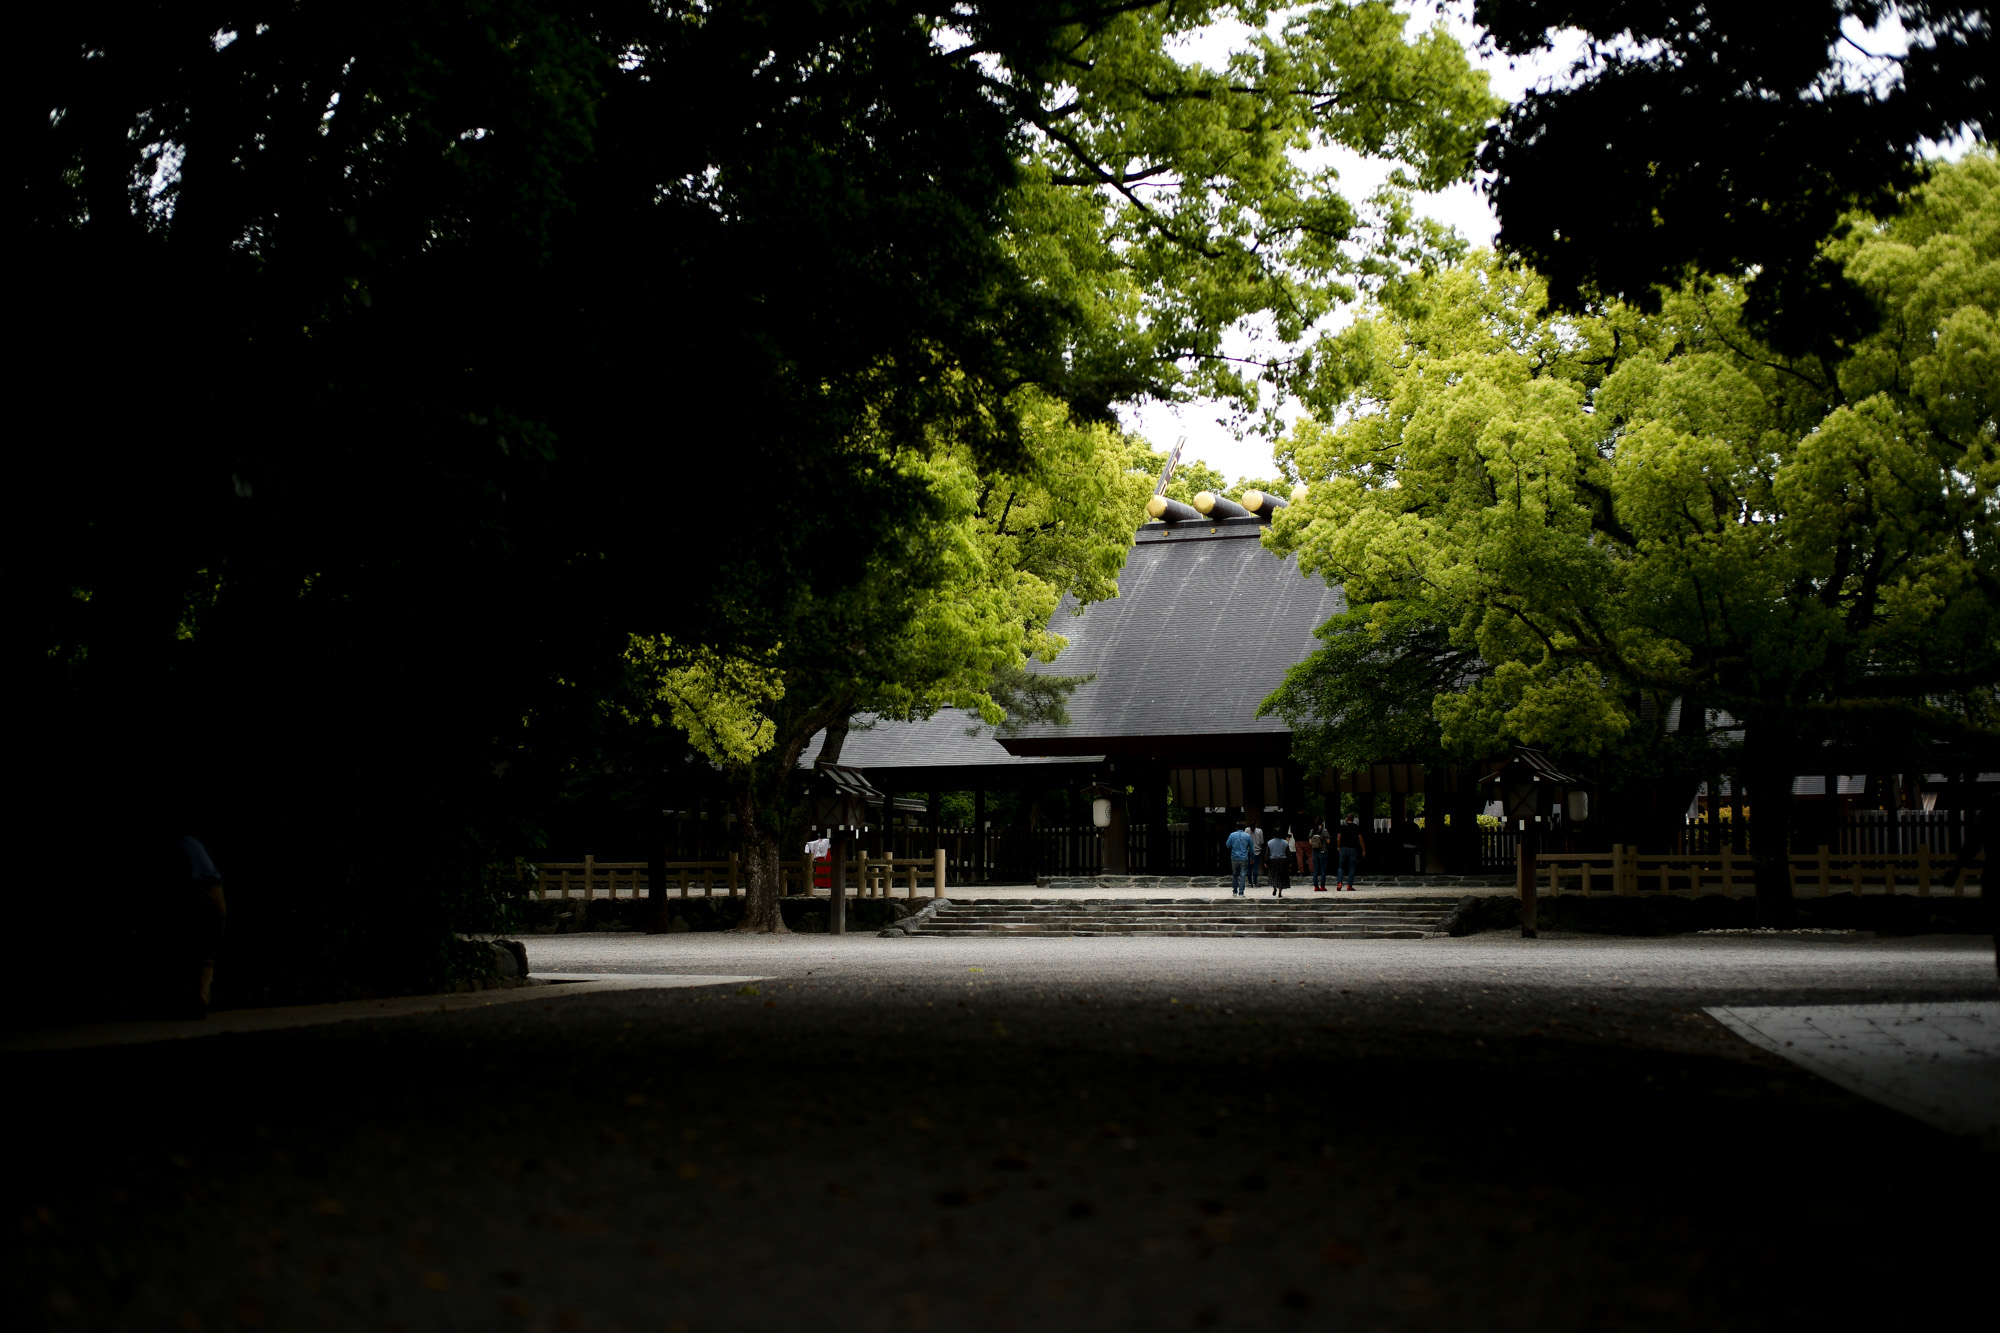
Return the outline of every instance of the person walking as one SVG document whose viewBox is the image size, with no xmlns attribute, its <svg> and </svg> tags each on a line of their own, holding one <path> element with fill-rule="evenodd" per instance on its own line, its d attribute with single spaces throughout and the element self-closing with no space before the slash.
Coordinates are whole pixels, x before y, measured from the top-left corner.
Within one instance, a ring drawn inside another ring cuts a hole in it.
<svg viewBox="0 0 2000 1333">
<path fill-rule="evenodd" d="M 1322 892 L 1327 891 L 1327 877 L 1330 843 L 1330 836 L 1323 818 L 1313 826 L 1309 839 L 1314 891 Z"/>
<path fill-rule="evenodd" d="M 1356 817 L 1349 815 L 1339 826 L 1334 836 L 1338 858 L 1335 891 L 1357 891 L 1354 882 L 1360 859 L 1366 855 L 1365 836 Z"/>
<path fill-rule="evenodd" d="M 1226 839 L 1226 846 L 1230 856 L 1233 886 L 1233 896 L 1246 896 L 1246 875 L 1251 873 L 1256 845 L 1245 821 L 1238 821 L 1238 826 Z"/>
<path fill-rule="evenodd" d="M 1248 868 L 1248 885 L 1253 888 L 1259 886 L 1259 869 L 1265 843 L 1265 832 L 1248 819 L 1245 820 L 1249 832 L 1251 852 Z"/>
<path fill-rule="evenodd" d="M 1291 867 L 1292 849 L 1284 829 L 1275 829 L 1266 846 L 1273 897 L 1281 897 L 1289 886 Z"/>
</svg>

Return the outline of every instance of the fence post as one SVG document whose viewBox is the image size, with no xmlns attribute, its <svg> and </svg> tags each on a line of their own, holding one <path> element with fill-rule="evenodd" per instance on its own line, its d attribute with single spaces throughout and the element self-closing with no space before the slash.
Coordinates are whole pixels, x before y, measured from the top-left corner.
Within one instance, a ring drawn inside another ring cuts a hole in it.
<svg viewBox="0 0 2000 1333">
<path fill-rule="evenodd" d="M 869 856 L 865 849 L 859 849 L 857 853 L 857 881 L 858 897 L 865 899 L 870 896 L 870 879 Z"/>
<path fill-rule="evenodd" d="M 686 899 L 689 895 L 690 871 L 686 868 L 682 868 L 679 872 L 679 897 Z"/>
<path fill-rule="evenodd" d="M 911 857 L 908 869 L 908 882 L 907 897 L 913 901 L 918 895 L 918 873 L 917 858 Z"/>
<path fill-rule="evenodd" d="M 1592 861 L 1587 856 L 1582 863 L 1581 872 L 1581 892 L 1587 898 L 1593 897 L 1592 874 Z"/>
<path fill-rule="evenodd" d="M 1529 851 L 1527 835 L 1523 834 L 1517 841 L 1517 880 L 1520 898 L 1521 933 L 1523 938 L 1537 938 L 1537 916 L 1536 887 L 1534 881 L 1535 863 L 1533 853 Z"/>
<path fill-rule="evenodd" d="M 589 903 L 594 895 L 594 859 L 593 855 L 585 854 L 583 865 L 584 900 Z"/>
<path fill-rule="evenodd" d="M 946 858 L 944 850 L 941 846 L 935 849 L 933 867 L 934 878 L 933 885 L 933 898 L 941 898 L 945 897 L 946 879 Z"/>
<path fill-rule="evenodd" d="M 1724 895 L 1728 897 L 1734 897 L 1733 876 L 1733 849 L 1726 844 L 1721 848 L 1722 872 L 1722 887 Z"/>
<path fill-rule="evenodd" d="M 1831 884 L 1830 851 L 1828 844 L 1820 844 L 1818 848 L 1817 859 L 1819 886 L 1819 896 L 1824 897 L 1829 896 Z"/>
<path fill-rule="evenodd" d="M 1621 896 L 1626 893 L 1624 857 L 1623 844 L 1613 843 L 1611 849 L 1611 875 L 1613 883 L 1612 891 L 1614 895 Z"/>
</svg>

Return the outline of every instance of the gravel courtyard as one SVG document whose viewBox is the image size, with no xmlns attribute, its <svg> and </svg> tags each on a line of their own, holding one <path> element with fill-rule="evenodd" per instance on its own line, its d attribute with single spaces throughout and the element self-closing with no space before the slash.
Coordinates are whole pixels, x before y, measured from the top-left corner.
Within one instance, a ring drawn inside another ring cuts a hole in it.
<svg viewBox="0 0 2000 1333">
<path fill-rule="evenodd" d="M 542 937 L 527 945 L 537 974 L 725 974 L 765 979 L 706 988 L 537 995 L 485 1008 L 240 1035 L 3 1057 L 32 1145 L 7 1172 L 18 1225 L 6 1283 L 33 1326 L 111 1328 L 684 1329 L 1771 1328 L 1888 1318 L 1928 1325 L 1984 1296 L 1996 1155 L 1840 1089 L 1726 1031 L 1703 1007 L 1994 998 L 1991 940 L 1960 937 L 1517 938 L 1493 933 L 1459 940 L 750 938 L 724 935 Z"/>
</svg>

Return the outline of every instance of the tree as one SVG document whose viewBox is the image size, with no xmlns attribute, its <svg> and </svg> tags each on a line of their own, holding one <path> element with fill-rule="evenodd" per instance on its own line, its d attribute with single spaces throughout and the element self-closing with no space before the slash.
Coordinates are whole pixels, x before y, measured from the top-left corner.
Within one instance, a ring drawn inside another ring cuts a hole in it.
<svg viewBox="0 0 2000 1333">
<path fill-rule="evenodd" d="M 2000 104 L 1992 71 L 2000 62 L 1987 5 L 1927 0 L 1777 0 L 1746 6 L 1695 0 L 1475 0 L 1474 16 L 1501 50 L 1516 55 L 1547 48 L 1558 30 L 1581 31 L 1587 43 L 1569 84 L 1529 93 L 1502 117 L 1480 153 L 1501 227 L 1497 244 L 1541 272 L 1555 307 L 1577 313 L 1598 297 L 1614 297 L 1651 312 L 1693 270 L 1729 278 L 1755 272 L 1744 288 L 1744 319 L 1773 348 L 1831 358 L 1835 349 L 1875 328 L 1875 308 L 1820 243 L 1852 208 L 1884 214 L 1922 177 L 1925 144 L 2000 130 Z M 1867 32 L 1886 21 L 1908 32 L 1908 52 L 1874 49 Z"/>
<path fill-rule="evenodd" d="M 905 524 L 860 581 L 834 592 L 802 590 L 787 607 L 772 650 L 755 658 L 728 658 L 663 640 L 641 641 L 634 653 L 654 666 L 650 693 L 662 707 L 648 720 L 677 727 L 724 772 L 733 796 L 749 874 L 744 930 L 780 931 L 778 866 L 783 839 L 800 831 L 800 758 L 813 735 L 862 711 L 894 720 L 926 716 L 947 705 L 979 713 L 989 725 L 1006 721 L 996 694 L 1022 706 L 1017 677 L 1028 658 L 1051 661 L 1064 645 L 1055 614 L 1065 595 L 1080 606 L 1117 595 L 1116 580 L 1154 477 L 1130 467 L 1134 446 L 1104 425 L 1076 425 L 1061 404 L 1029 397 L 1017 405 L 1029 451 L 1019 468 L 982 468 L 965 443 L 941 437 L 926 457 L 884 449 L 879 464 L 946 498 L 944 512 Z"/>
<path fill-rule="evenodd" d="M 238 945 L 231 985 L 262 955 L 270 995 L 317 971 L 328 985 L 411 984 L 513 851 L 624 676 L 630 636 L 670 625 L 690 643 L 749 647 L 796 587 L 835 590 L 858 581 L 896 528 L 944 503 L 874 464 L 885 439 L 909 451 L 939 428 L 995 461 L 1020 451 L 1009 404 L 1024 382 L 1062 391 L 1065 314 L 1000 244 L 1018 144 L 980 73 L 935 40 L 944 20 L 1033 81 L 1067 6 L 918 11 L 900 3 L 574 4 L 564 0 L 253 5 L 222 20 L 184 7 L 45 9 L 23 19 L 21 231 L 33 253 L 16 293 L 25 328 L 22 490 L 38 496 L 22 540 L 37 711 L 22 749 L 42 778 L 32 799 L 65 845 L 102 846 L 105 824 L 181 801 L 231 875 Z M 390 918 L 361 896 L 384 864 L 415 886 Z"/>
<path fill-rule="evenodd" d="M 1983 151 L 1936 173 L 1891 219 L 1857 217 L 1826 252 L 1882 312 L 1880 328 L 1837 362 L 1782 356 L 1747 332 L 1740 285 L 1693 286 L 1665 298 L 1656 316 L 1615 304 L 1582 318 L 1545 314 L 1541 280 L 1486 256 L 1409 288 L 1406 303 L 1352 329 L 1347 346 L 1361 390 L 1334 422 L 1302 422 L 1289 445 L 1290 462 L 1313 481 L 1307 501 L 1279 514 L 1272 540 L 1309 570 L 1343 582 L 1354 612 L 1332 632 L 1351 642 L 1362 626 L 1416 692 L 1450 669 L 1466 674 L 1432 701 L 1441 746 L 1475 753 L 1514 740 L 1586 755 L 1605 752 L 1639 729 L 1646 702 L 1681 698 L 1686 721 L 1725 712 L 1758 806 L 1759 895 L 1786 898 L 1791 776 L 1825 742 L 1872 738 L 1961 767 L 2000 741 L 2000 459 L 1995 357 L 2000 355 L 2000 163 Z M 1319 662 L 1301 669 L 1273 704 L 1333 721 L 1369 702 L 1354 680 Z"/>
<path fill-rule="evenodd" d="M 1075 402 L 1110 402 L 1203 395 L 1235 400 L 1246 413 L 1260 405 L 1260 382 L 1282 399 L 1315 390 L 1322 365 L 1325 317 L 1412 266 L 1438 263 L 1463 249 L 1457 239 L 1411 215 L 1408 188 L 1438 189 L 1467 175 L 1479 139 L 1500 105 L 1443 24 L 1406 32 L 1408 16 L 1384 0 L 1290 6 L 1250 1 L 1125 6 L 1057 44 L 1048 87 L 1031 85 L 998 70 L 990 84 L 1026 127 L 1021 181 L 1013 196 L 1008 242 L 1028 273 L 1084 317 L 1070 354 Z M 1304 165 L 1300 151 L 1336 145 L 1399 163 L 1388 188 L 1363 201 L 1343 194 L 1336 170 Z M 1219 69 L 1183 60 L 1174 47 L 1212 24 L 1243 23 L 1252 33 Z M 1247 356 L 1224 350 L 1231 329 L 1252 334 Z"/>
<path fill-rule="evenodd" d="M 26 745 L 43 810 L 75 845 L 91 845 L 104 810 L 146 808 L 183 793 L 240 887 L 270 890 L 237 937 L 288 930 L 378 959 L 370 931 L 409 935 L 421 955 L 497 893 L 491 867 L 514 851 L 631 676 L 634 638 L 686 649 L 676 668 L 769 661 L 813 646 L 883 655 L 853 692 L 890 709 L 976 687 L 915 661 L 906 599 L 930 586 L 927 559 L 961 563 L 962 477 L 1021 474 L 1034 447 L 1025 404 L 1099 421 L 1117 401 L 1190 383 L 1183 362 L 1214 366 L 1221 327 L 1284 308 L 1291 330 L 1412 243 L 1401 231 L 1357 257 L 1283 150 L 1321 133 L 1399 154 L 1426 180 L 1462 173 L 1489 103 L 1458 50 L 1431 34 L 1409 42 L 1386 4 L 1324 5 L 1221 74 L 1180 66 L 1163 43 L 1217 16 L 1264 25 L 1272 6 L 760 1 L 719 7 L 632 0 L 416 0 L 398 5 L 256 4 L 222 19 L 180 7 L 41 9 L 22 22 L 21 229 L 34 253 L 16 293 L 28 347 L 23 491 L 39 496 L 23 536 L 39 715 Z M 942 609 L 933 649 L 966 638 L 975 662 L 998 669 L 1019 646 L 984 610 L 956 627 Z M 386 862 L 426 886 L 388 926 L 356 896 Z M 1155 153 L 1174 202 L 1129 179 L 1125 149 Z M 266 981 L 284 987 L 308 971 L 287 954 Z M 820 698 L 787 668 L 785 700 Z"/>
</svg>

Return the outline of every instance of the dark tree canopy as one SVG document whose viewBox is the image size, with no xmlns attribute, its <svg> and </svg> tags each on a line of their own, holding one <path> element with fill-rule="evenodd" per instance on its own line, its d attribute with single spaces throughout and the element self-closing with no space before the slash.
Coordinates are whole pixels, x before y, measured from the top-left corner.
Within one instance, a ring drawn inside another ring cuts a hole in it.
<svg viewBox="0 0 2000 1333">
<path fill-rule="evenodd" d="M 1516 102 L 1489 139 L 1480 159 L 1501 224 L 1499 243 L 1546 275 L 1553 304 L 1576 310 L 1591 296 L 1617 297 L 1649 309 L 1690 270 L 1719 274 L 1758 273 L 1749 290 L 1749 321 L 1786 352 L 1824 352 L 1875 327 L 1875 311 L 1820 248 L 1845 211 L 1858 207 L 1884 213 L 1919 176 L 1922 144 L 2000 129 L 1999 59 L 1987 5 L 1933 0 L 1767 0 L 1753 4 L 1687 0 L 1476 0 L 1475 16 L 1501 50 L 1519 55 L 1544 46 L 1558 29 L 1580 29 L 1590 41 L 1575 82 Z M 1886 18 L 1899 19 L 1912 40 L 1905 56 L 1863 51 L 1842 27 L 1870 29 Z M 1895 67 L 1886 89 L 1841 77 L 1842 58 Z"/>
<path fill-rule="evenodd" d="M 37 820 L 69 846 L 154 822 L 204 834 L 235 883 L 270 885 L 326 939 L 375 914 L 352 895 L 372 873 L 425 885 L 393 932 L 419 949 L 444 938 L 408 913 L 448 911 L 454 883 L 492 859 L 539 758 L 526 735 L 582 734 L 636 624 L 717 642 L 769 632 L 760 608 L 857 577 L 864 557 L 929 501 L 857 461 L 860 433 L 917 448 L 939 423 L 1001 460 L 1015 447 L 1008 398 L 1024 382 L 1063 395 L 1063 310 L 1026 281 L 1000 242 L 1019 141 L 981 73 L 933 39 L 942 19 L 1031 79 L 1066 9 L 1012 4 L 999 23 L 968 7 L 764 0 L 716 7 L 624 0 L 406 0 L 336 4 L 273 2 L 230 5 L 77 5 L 23 15 L 16 119 L 18 226 L 33 256 L 17 275 L 25 597 L 38 709 L 23 738 Z"/>
</svg>

